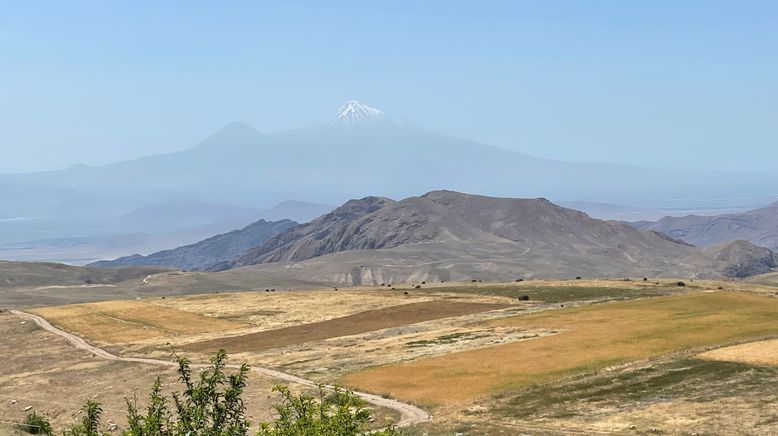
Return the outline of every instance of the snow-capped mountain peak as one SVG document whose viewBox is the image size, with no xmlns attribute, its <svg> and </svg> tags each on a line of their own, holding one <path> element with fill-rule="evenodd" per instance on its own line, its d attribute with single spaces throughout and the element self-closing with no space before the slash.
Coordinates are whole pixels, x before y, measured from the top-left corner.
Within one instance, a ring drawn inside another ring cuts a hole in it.
<svg viewBox="0 0 778 436">
<path fill-rule="evenodd" d="M 381 110 L 362 104 L 355 100 L 350 100 L 341 106 L 336 112 L 332 114 L 329 120 L 330 124 L 337 124 L 341 125 L 352 126 L 364 121 L 371 119 L 383 117 L 385 115 Z"/>
</svg>

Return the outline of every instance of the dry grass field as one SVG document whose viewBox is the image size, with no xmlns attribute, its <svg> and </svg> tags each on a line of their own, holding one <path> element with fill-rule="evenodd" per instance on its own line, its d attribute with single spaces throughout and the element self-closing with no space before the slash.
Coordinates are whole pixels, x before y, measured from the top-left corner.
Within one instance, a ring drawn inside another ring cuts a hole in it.
<svg viewBox="0 0 778 436">
<path fill-rule="evenodd" d="M 558 334 L 531 340 L 423 359 L 408 363 L 373 368 L 347 375 L 342 380 L 343 384 L 377 392 L 387 392 L 398 398 L 428 404 L 462 403 L 502 391 L 555 380 L 632 361 L 697 347 L 713 345 L 750 338 L 778 334 L 778 325 L 775 321 L 778 310 L 778 299 L 742 293 L 714 292 L 654 298 L 581 307 L 517 316 L 494 321 L 493 325 L 538 329 L 554 329 Z"/>
<path fill-rule="evenodd" d="M 730 362 L 737 362 L 758 365 L 763 365 L 778 366 L 778 339 L 769 339 L 771 340 L 756 341 L 725 347 L 713 350 L 700 354 L 699 358 L 710 360 Z"/>
<path fill-rule="evenodd" d="M 141 405 L 145 404 L 146 397 L 157 375 L 162 377 L 166 392 L 182 389 L 177 380 L 177 375 L 173 369 L 150 365 L 102 360 L 83 350 L 77 350 L 62 338 L 38 328 L 35 324 L 8 313 L 0 313 L 0 329 L 3 337 L 0 343 L 0 352 L 3 356 L 3 363 L 0 367 L 0 415 L 4 421 L 22 422 L 27 413 L 24 409 L 28 407 L 49 417 L 56 429 L 75 424 L 81 417 L 79 410 L 88 399 L 95 399 L 103 404 L 105 422 L 110 419 L 122 426 L 125 421 L 126 406 L 125 399 L 137 394 Z M 250 415 L 256 420 L 272 417 L 271 390 L 274 380 L 257 374 L 251 374 L 247 392 L 245 397 Z"/>
<path fill-rule="evenodd" d="M 201 363 L 217 348 L 228 348 L 232 361 L 273 368 L 322 382 L 338 383 L 424 405 L 436 419 L 413 430 L 408 434 L 551 434 L 628 432 L 634 423 L 642 434 L 657 429 L 674 434 L 708 433 L 722 434 L 738 427 L 778 432 L 778 417 L 770 413 L 778 403 L 778 368 L 762 366 L 775 356 L 775 342 L 756 342 L 712 351 L 708 348 L 778 336 L 776 288 L 744 282 L 686 281 L 686 286 L 677 286 L 677 280 L 531 280 L 507 283 L 465 283 L 393 284 L 394 290 L 387 286 L 305 291 L 276 290 L 177 296 L 148 296 L 141 300 L 122 300 L 34 309 L 55 324 L 127 356 L 170 358 L 171 349 Z M 115 374 L 83 368 L 85 377 L 103 377 L 113 389 L 139 369 L 113 362 Z M 4 374 L 2 380 L 27 377 L 28 356 L 13 365 L 22 370 Z M 67 371 L 68 388 L 76 389 L 78 371 Z M 260 400 L 255 416 L 268 407 Z M 269 388 L 270 381 L 261 381 L 260 389 Z M 55 354 L 45 360 L 66 359 Z M 62 371 L 59 366 L 41 371 Z M 109 365 L 98 361 L 90 365 Z"/>
<path fill-rule="evenodd" d="M 778 368 L 696 359 L 693 353 L 683 353 L 666 358 L 625 365 L 586 375 L 564 378 L 555 382 L 536 385 L 477 401 L 458 408 L 436 407 L 436 420 L 412 430 L 410 435 L 467 434 L 506 435 L 521 434 L 544 435 L 597 434 L 609 435 L 662 434 L 682 435 L 778 434 Z"/>
<path fill-rule="evenodd" d="M 508 328 L 504 329 L 473 327 L 478 321 L 504 316 L 503 311 L 527 310 L 532 304 L 501 296 L 459 293 L 440 293 L 430 289 L 392 290 L 386 287 L 364 287 L 336 290 L 221 293 L 175 297 L 160 297 L 128 301 L 124 300 L 33 309 L 56 325 L 91 340 L 110 345 L 114 352 L 160 358 L 167 356 L 172 349 L 201 362 L 218 348 L 226 347 L 235 358 L 253 365 L 271 366 L 326 382 L 333 382 L 341 375 L 379 362 L 387 363 L 516 340 L 544 333 Z"/>
<path fill-rule="evenodd" d="M 748 283 L 752 285 L 773 286 L 778 286 L 778 273 L 769 273 L 765 274 L 754 276 L 748 279 Z"/>
<path fill-rule="evenodd" d="M 155 304 L 178 310 L 249 324 L 259 330 L 270 330 L 329 320 L 370 310 L 375 310 L 411 302 L 429 301 L 436 296 L 427 297 L 418 295 L 411 296 L 384 288 L 380 290 L 363 288 L 352 288 L 336 291 L 332 288 L 326 290 L 300 291 L 280 291 L 266 292 L 262 290 L 255 292 L 225 293 L 184 296 L 153 300 Z"/>
<path fill-rule="evenodd" d="M 179 336 L 210 332 L 222 332 L 241 328 L 247 325 L 238 322 L 214 318 L 159 305 L 145 301 L 115 301 L 40 308 L 32 311 L 64 329 L 102 343 L 114 343 L 135 342 L 149 340 L 159 340 Z"/>
<path fill-rule="evenodd" d="M 380 330 L 444 318 L 455 317 L 505 308 L 510 306 L 503 304 L 473 303 L 441 301 L 439 300 L 398 305 L 386 308 L 369 310 L 355 314 L 316 323 L 308 323 L 296 326 L 198 342 L 183 346 L 184 351 L 205 352 L 213 352 L 223 349 L 230 353 L 236 353 L 260 350 L 310 342 Z"/>
</svg>

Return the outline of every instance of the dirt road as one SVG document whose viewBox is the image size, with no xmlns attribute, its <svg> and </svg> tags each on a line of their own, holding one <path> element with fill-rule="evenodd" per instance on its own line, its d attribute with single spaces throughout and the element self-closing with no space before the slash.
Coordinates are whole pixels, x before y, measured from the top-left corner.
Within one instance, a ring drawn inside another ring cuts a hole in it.
<svg viewBox="0 0 778 436">
<path fill-rule="evenodd" d="M 12 314 L 31 320 L 44 330 L 63 337 L 77 348 L 88 351 L 98 357 L 109 360 L 164 366 L 178 367 L 177 362 L 155 359 L 118 356 L 86 342 L 83 338 L 55 327 L 45 319 L 36 315 L 16 310 L 11 310 Z M 399 427 L 405 427 L 427 421 L 431 419 L 431 415 L 422 409 L 415 406 L 372 394 L 354 391 L 354 394 L 376 406 L 390 408 L 400 413 L 400 420 L 395 424 Z M 308 387 L 317 387 L 316 382 L 272 369 L 252 366 L 251 370 L 286 382 L 299 384 Z M 194 369 L 208 366 L 206 365 L 193 365 Z M 238 365 L 228 365 L 229 368 L 238 368 Z M 328 389 L 334 389 L 334 386 L 324 385 Z"/>
</svg>

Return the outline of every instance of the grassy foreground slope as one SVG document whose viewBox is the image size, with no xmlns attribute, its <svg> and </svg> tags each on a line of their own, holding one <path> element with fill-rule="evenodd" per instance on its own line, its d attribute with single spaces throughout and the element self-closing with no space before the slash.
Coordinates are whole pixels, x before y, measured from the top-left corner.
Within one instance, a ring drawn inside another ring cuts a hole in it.
<svg viewBox="0 0 778 436">
<path fill-rule="evenodd" d="M 429 404 L 444 404 L 461 403 L 509 389 L 558 380 L 564 377 L 598 370 L 610 366 L 688 349 L 778 334 L 775 316 L 778 311 L 778 299 L 737 292 L 711 292 L 618 302 L 542 312 L 492 321 L 493 325 L 555 330 L 557 334 L 530 340 L 418 360 L 413 362 L 373 368 L 347 375 L 342 380 L 343 384 L 379 392 L 387 392 L 397 398 Z"/>
</svg>

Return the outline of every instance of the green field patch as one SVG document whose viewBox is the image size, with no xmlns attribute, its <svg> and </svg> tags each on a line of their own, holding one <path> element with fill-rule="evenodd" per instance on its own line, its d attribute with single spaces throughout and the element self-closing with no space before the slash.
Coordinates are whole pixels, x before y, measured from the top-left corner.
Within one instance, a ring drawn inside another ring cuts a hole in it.
<svg viewBox="0 0 778 436">
<path fill-rule="evenodd" d="M 621 371 L 615 374 L 609 373 L 576 378 L 559 383 L 549 383 L 521 390 L 505 397 L 493 411 L 497 415 L 521 419 L 534 418 L 560 418 L 590 413 L 591 409 L 620 407 L 626 404 L 649 403 L 679 399 L 683 398 L 687 401 L 705 402 L 737 395 L 766 395 L 766 398 L 775 396 L 774 386 L 778 381 L 778 368 L 761 367 L 738 363 L 707 361 L 698 359 L 685 358 L 646 367 Z"/>
<path fill-rule="evenodd" d="M 460 333 L 455 333 L 442 335 L 433 339 L 411 341 L 406 344 L 406 347 L 420 347 L 451 344 L 463 341 L 472 340 L 489 336 L 490 335 L 483 334 L 479 335 L 472 332 L 464 332 Z"/>
<path fill-rule="evenodd" d="M 631 299 L 669 295 L 679 291 L 678 286 L 647 284 L 639 284 L 628 286 L 600 287 L 596 286 L 529 286 L 520 284 L 512 285 L 449 286 L 430 288 L 430 291 L 450 293 L 462 293 L 499 296 L 518 299 L 524 296 L 528 296 L 530 301 L 545 303 L 557 303 L 609 299 Z"/>
</svg>

